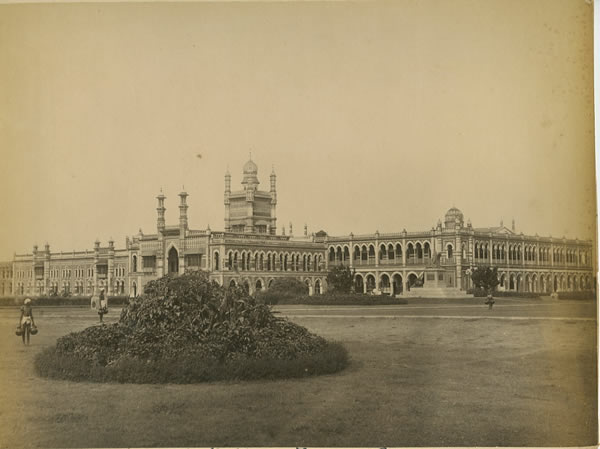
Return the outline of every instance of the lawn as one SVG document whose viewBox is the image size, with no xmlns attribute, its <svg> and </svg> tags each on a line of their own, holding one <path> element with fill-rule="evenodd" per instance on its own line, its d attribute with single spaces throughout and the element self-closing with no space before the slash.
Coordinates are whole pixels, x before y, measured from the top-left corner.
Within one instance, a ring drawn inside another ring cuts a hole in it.
<svg viewBox="0 0 600 449">
<path fill-rule="evenodd" d="M 327 338 L 343 342 L 351 355 L 351 366 L 335 375 L 284 381 L 182 385 L 132 385 L 81 383 L 45 380 L 35 377 L 32 366 L 34 354 L 63 334 L 94 324 L 97 317 L 89 309 L 51 308 L 37 311 L 36 320 L 41 331 L 26 348 L 13 333 L 18 317 L 17 309 L 0 309 L 1 352 L 0 379 L 0 447 L 236 446 L 580 446 L 596 444 L 596 322 L 580 318 L 595 316 L 594 304 L 551 303 L 542 309 L 506 302 L 507 308 L 497 307 L 491 312 L 507 318 L 546 315 L 552 319 L 484 319 L 488 311 L 467 306 L 456 318 L 435 304 L 425 305 L 418 316 L 392 316 L 396 311 L 373 308 L 342 310 L 332 317 L 313 309 L 292 317 L 294 321 Z M 110 310 L 109 321 L 117 320 L 117 310 Z"/>
</svg>

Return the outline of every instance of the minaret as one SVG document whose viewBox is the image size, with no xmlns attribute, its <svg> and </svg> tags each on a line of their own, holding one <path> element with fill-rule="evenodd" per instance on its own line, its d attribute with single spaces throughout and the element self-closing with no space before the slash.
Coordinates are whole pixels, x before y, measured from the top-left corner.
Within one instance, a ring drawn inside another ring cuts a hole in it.
<svg viewBox="0 0 600 449">
<path fill-rule="evenodd" d="M 181 236 L 185 236 L 186 231 L 188 230 L 188 221 L 187 212 L 188 206 L 186 202 L 186 199 L 188 195 L 184 190 L 179 194 L 180 198 L 180 203 L 179 207 L 180 213 L 179 223 L 180 231 Z"/>
<path fill-rule="evenodd" d="M 276 232 L 276 206 L 277 202 L 276 183 L 276 175 L 273 166 L 270 178 L 270 184 L 271 206 L 271 220 L 269 233 L 275 236 Z"/>
<path fill-rule="evenodd" d="M 157 221 L 157 229 L 159 234 L 164 230 L 165 226 L 165 213 L 166 209 L 164 206 L 164 201 L 166 197 L 163 194 L 162 190 L 161 188 L 160 194 L 156 197 L 158 200 L 158 205 L 157 210 L 158 214 Z"/>
<path fill-rule="evenodd" d="M 230 205 L 231 183 L 231 176 L 227 168 L 225 175 L 225 188 L 224 195 L 225 215 L 224 219 L 225 223 L 225 231 L 227 232 L 231 231 L 230 222 Z"/>
</svg>

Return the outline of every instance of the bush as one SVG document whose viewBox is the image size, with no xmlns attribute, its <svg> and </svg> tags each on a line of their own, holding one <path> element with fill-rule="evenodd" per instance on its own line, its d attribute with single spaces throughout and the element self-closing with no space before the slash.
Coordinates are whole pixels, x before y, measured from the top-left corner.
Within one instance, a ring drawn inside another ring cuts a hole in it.
<svg viewBox="0 0 600 449">
<path fill-rule="evenodd" d="M 290 300 L 294 298 L 307 295 L 309 291 L 308 286 L 303 282 L 294 278 L 288 277 L 286 278 L 279 278 L 274 280 L 268 290 L 257 293 L 256 297 L 261 303 L 271 305 L 277 304 L 281 300 Z"/>
<path fill-rule="evenodd" d="M 569 299 L 570 300 L 595 300 L 596 296 L 594 291 L 589 290 L 587 291 L 572 291 L 558 292 L 558 299 L 565 300 Z"/>
<path fill-rule="evenodd" d="M 354 278 L 355 270 L 342 264 L 341 265 L 330 267 L 327 277 L 327 282 L 332 292 L 344 294 L 347 294 L 351 292 L 354 286 Z"/>
<path fill-rule="evenodd" d="M 342 368 L 348 363 L 345 352 L 304 328 L 273 315 L 267 305 L 258 302 L 239 287 L 226 289 L 211 281 L 204 272 L 192 272 L 178 277 L 167 276 L 149 283 L 142 297 L 131 299 L 123 309 L 118 323 L 91 327 L 59 338 L 55 347 L 40 354 L 36 360 L 36 370 L 40 375 L 65 379 L 128 382 L 194 382 L 204 380 L 288 376 L 300 376 L 306 374 L 294 372 L 302 366 L 309 369 L 303 373 L 319 374 Z M 324 362 L 330 354 L 337 354 L 334 365 Z"/>
<path fill-rule="evenodd" d="M 382 295 L 379 296 L 363 294 L 338 294 L 329 292 L 321 295 L 306 296 L 299 296 L 291 298 L 277 298 L 275 304 L 321 305 L 385 305 L 408 304 L 408 299 Z"/>
<path fill-rule="evenodd" d="M 538 298 L 545 293 L 531 292 L 527 292 L 505 291 L 495 291 L 491 294 L 496 298 L 505 297 L 530 298 Z M 487 291 L 481 288 L 473 288 L 467 290 L 467 294 L 472 294 L 476 297 L 487 297 Z"/>
<path fill-rule="evenodd" d="M 200 353 L 177 358 L 162 358 L 151 363 L 135 357 L 122 357 L 118 363 L 106 366 L 90 363 L 73 355 L 58 352 L 56 348 L 47 348 L 36 357 L 34 366 L 37 374 L 44 377 L 76 381 L 134 383 L 175 383 L 180 384 L 224 380 L 236 381 L 243 380 L 294 378 L 339 372 L 348 364 L 348 355 L 345 348 L 340 343 L 328 343 L 320 352 L 309 355 L 305 355 L 292 359 L 239 357 L 235 359 L 222 362 L 215 358 L 207 357 Z"/>
</svg>

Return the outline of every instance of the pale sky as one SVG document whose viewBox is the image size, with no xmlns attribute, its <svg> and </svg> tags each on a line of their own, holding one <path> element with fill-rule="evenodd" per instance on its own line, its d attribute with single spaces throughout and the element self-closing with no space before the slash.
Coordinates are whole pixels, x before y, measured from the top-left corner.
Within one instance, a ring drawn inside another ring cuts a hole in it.
<svg viewBox="0 0 600 449">
<path fill-rule="evenodd" d="M 161 187 L 166 195 L 167 224 L 178 224 L 178 193 L 186 186 L 191 228 L 223 230 L 223 174 L 229 165 L 234 189 L 241 188 L 242 168 L 250 151 L 259 168 L 261 187 L 268 191 L 271 166 L 276 168 L 278 187 L 278 233 L 292 222 L 298 235 L 306 222 L 311 233 L 323 229 L 332 235 L 428 230 L 454 205 L 477 227 L 509 225 L 514 216 L 518 233 L 592 238 L 595 230 L 592 5 L 580 0 L 399 1 L 393 2 L 336 3 L 118 4 L 0 5 L 0 113 L 1 185 L 0 260 L 11 260 L 13 253 L 31 252 L 33 244 L 50 243 L 52 251 L 90 250 L 96 237 L 105 245 L 110 237 L 123 249 L 126 235 L 156 232 L 156 197 Z"/>
</svg>

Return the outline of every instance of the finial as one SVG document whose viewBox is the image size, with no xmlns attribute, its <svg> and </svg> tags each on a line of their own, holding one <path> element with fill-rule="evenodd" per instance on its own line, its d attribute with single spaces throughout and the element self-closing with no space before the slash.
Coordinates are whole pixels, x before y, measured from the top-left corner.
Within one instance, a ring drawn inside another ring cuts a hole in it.
<svg viewBox="0 0 600 449">
<path fill-rule="evenodd" d="M 252 158 L 252 153 L 250 149 L 249 154 L 249 159 L 251 162 Z"/>
</svg>

